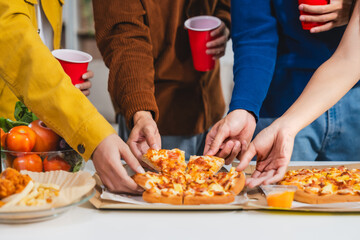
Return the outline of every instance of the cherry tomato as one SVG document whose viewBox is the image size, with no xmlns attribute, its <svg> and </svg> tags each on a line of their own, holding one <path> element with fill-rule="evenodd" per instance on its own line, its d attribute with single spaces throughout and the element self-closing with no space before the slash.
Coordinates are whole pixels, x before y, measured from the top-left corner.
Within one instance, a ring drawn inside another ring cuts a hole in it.
<svg viewBox="0 0 360 240">
<path fill-rule="evenodd" d="M 44 167 L 44 171 L 54 171 L 59 170 L 70 171 L 71 167 L 71 165 L 59 156 L 56 156 L 48 160 L 48 157 L 45 158 L 43 162 Z"/>
<path fill-rule="evenodd" d="M 31 152 L 36 142 L 36 135 L 34 131 L 30 128 L 27 126 L 18 126 L 11 128 L 7 135 L 6 140 L 6 146 L 7 150 L 13 151 L 24 152 Z"/>
<path fill-rule="evenodd" d="M 4 148 L 5 148 L 5 143 L 7 135 L 8 134 L 4 132 L 2 128 L 0 128 L 0 134 L 1 144 L 0 142 L 1 145 L 0 146 Z"/>
<path fill-rule="evenodd" d="M 36 172 L 41 172 L 43 171 L 43 167 L 42 160 L 37 154 L 29 154 L 19 157 L 15 158 L 13 162 L 13 168 L 19 171 L 22 170 L 26 170 Z"/>
</svg>

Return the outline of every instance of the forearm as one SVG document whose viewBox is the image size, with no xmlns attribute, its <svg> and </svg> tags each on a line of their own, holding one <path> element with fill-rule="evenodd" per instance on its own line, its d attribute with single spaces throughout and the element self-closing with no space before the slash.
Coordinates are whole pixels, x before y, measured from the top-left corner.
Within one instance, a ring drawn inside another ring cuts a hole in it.
<svg viewBox="0 0 360 240">
<path fill-rule="evenodd" d="M 237 109 L 244 109 L 253 112 L 258 118 L 260 108 L 269 88 L 274 72 L 277 54 L 278 39 L 277 26 L 277 22 L 271 10 L 271 2 L 268 0 L 263 0 L 256 4 L 251 0 L 247 0 L 241 1 L 233 0 L 231 9 L 232 13 L 232 35 L 234 55 L 234 80 L 235 84 L 230 105 L 230 111 Z"/>
<path fill-rule="evenodd" d="M 154 66 L 149 28 L 144 22 L 146 11 L 139 0 L 126 0 L 122 1 L 112 0 L 93 0 L 97 44 L 110 71 L 109 78 L 109 92 L 125 117 L 129 127 L 132 127 L 132 120 L 135 113 L 142 110 L 151 111 L 156 119 L 158 118 L 158 111 L 155 99 L 154 76 Z"/>
<path fill-rule="evenodd" d="M 301 95 L 298 99 L 279 120 L 283 124 L 296 133 L 309 124 L 331 107 L 345 95 L 360 79 L 360 48 L 359 1 L 358 1 L 356 9 L 340 44 L 337 50 L 332 57 L 321 66 L 315 73 Z"/>
<path fill-rule="evenodd" d="M 89 158 L 96 146 L 107 136 L 115 131 L 97 111 L 95 108 L 79 90 L 72 86 L 70 79 L 63 71 L 60 64 L 42 42 L 32 24 L 28 15 L 24 1 L 16 0 L 12 1 L 0 0 L 0 27 L 1 31 L 0 44 L 0 77 L 18 98 L 24 102 L 33 112 L 51 128 L 65 139 L 73 148 L 77 150 L 79 145 L 83 145 L 85 151 L 81 153 L 85 158 Z M 103 131 L 101 131 L 95 129 L 100 125 Z"/>
</svg>

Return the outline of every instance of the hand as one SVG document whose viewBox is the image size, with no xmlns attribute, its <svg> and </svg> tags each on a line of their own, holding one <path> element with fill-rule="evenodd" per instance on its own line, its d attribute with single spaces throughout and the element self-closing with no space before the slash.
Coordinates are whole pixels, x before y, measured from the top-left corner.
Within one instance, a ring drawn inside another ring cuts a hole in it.
<svg viewBox="0 0 360 240">
<path fill-rule="evenodd" d="M 74 86 L 76 87 L 82 91 L 82 92 L 85 96 L 89 96 L 90 94 L 90 88 L 92 87 L 92 83 L 91 83 L 90 79 L 93 78 L 94 74 L 90 69 L 89 71 L 83 74 L 82 77 L 85 81 L 83 83 L 77 84 Z"/>
<path fill-rule="evenodd" d="M 250 144 L 247 150 L 244 152 L 240 158 L 240 163 L 237 167 L 237 171 L 243 171 L 248 165 L 255 155 L 257 155 L 256 169 L 252 174 L 251 178 L 247 179 L 247 185 L 251 188 L 261 184 L 268 184 L 280 181 L 283 177 L 286 171 L 287 166 L 290 161 L 296 133 L 282 124 L 275 121 L 274 123 L 260 132 Z"/>
<path fill-rule="evenodd" d="M 310 30 L 311 33 L 317 33 L 327 31 L 333 28 L 345 25 L 349 22 L 350 16 L 350 11 L 352 0 L 330 0 L 330 3 L 326 5 L 311 5 L 303 4 L 299 5 L 299 10 L 312 14 L 317 14 L 315 15 L 300 15 L 300 21 L 309 22 L 318 22 L 325 23 L 324 25 L 315 27 Z"/>
<path fill-rule="evenodd" d="M 134 126 L 131 132 L 127 142 L 130 148 L 136 157 L 141 161 L 143 154 L 145 154 L 150 147 L 156 150 L 159 150 L 161 146 L 161 138 L 156 124 L 152 117 L 151 113 L 147 111 L 139 111 L 134 114 Z"/>
<path fill-rule="evenodd" d="M 210 34 L 212 37 L 216 37 L 214 40 L 210 41 L 206 44 L 207 49 L 205 54 L 212 55 L 214 60 L 221 58 L 220 57 L 224 56 L 226 47 L 226 44 L 229 38 L 230 32 L 229 30 L 224 23 L 225 22 L 221 22 L 220 26 L 216 29 L 211 32 Z"/>
<path fill-rule="evenodd" d="M 116 135 L 112 134 L 103 140 L 98 146 L 95 150 L 92 156 L 92 159 L 97 172 L 102 181 L 109 191 L 114 192 L 123 192 L 137 194 L 143 191 L 128 175 L 121 162 L 121 157 L 136 173 L 144 173 L 144 170 L 141 166 L 137 160 L 132 154 L 128 146 Z"/>
<path fill-rule="evenodd" d="M 215 155 L 219 157 L 225 158 L 225 163 L 229 165 L 240 152 L 247 148 L 247 144 L 251 141 L 256 125 L 256 120 L 252 114 L 245 110 L 239 109 L 231 112 L 223 119 L 216 123 L 212 128 L 208 134 L 206 138 L 204 151 L 204 155 Z"/>
</svg>

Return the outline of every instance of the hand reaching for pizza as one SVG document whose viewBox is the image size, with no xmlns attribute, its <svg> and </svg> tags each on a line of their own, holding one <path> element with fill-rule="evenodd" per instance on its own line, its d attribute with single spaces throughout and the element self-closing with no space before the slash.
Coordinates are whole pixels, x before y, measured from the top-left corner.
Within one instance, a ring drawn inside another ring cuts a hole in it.
<svg viewBox="0 0 360 240">
<path fill-rule="evenodd" d="M 115 134 L 112 134 L 104 139 L 97 147 L 94 152 L 92 156 L 92 160 L 96 169 L 96 170 L 105 186 L 112 192 L 121 192 L 132 193 L 137 194 L 143 191 L 128 175 L 122 164 L 121 159 L 123 159 L 135 172 L 139 173 L 143 173 L 145 172 L 137 160 L 132 154 L 128 146 L 122 141 L 120 137 Z"/>
<path fill-rule="evenodd" d="M 294 141 L 296 133 L 280 124 L 279 122 L 275 121 L 274 123 L 260 132 L 250 144 L 247 150 L 240 156 L 240 163 L 237 167 L 237 170 L 244 170 L 255 155 L 257 156 L 256 169 L 247 181 L 247 185 L 250 187 L 254 187 L 261 184 L 268 184 L 280 181 L 286 172 L 287 166 L 290 161 L 293 149 Z"/>
<path fill-rule="evenodd" d="M 153 119 L 151 113 L 147 111 L 140 111 L 135 114 L 133 119 L 134 121 L 134 126 L 130 134 L 129 138 L 127 142 L 131 150 L 137 159 L 141 160 L 143 155 L 146 153 L 149 148 L 156 149 L 154 150 L 159 150 L 161 146 L 161 138 L 156 123 Z"/>
<path fill-rule="evenodd" d="M 303 11 L 307 13 L 314 14 L 314 15 L 300 15 L 300 21 L 307 22 L 320 22 L 325 24 L 317 27 L 313 27 L 310 31 L 312 33 L 317 33 L 327 31 L 333 28 L 345 25 L 349 22 L 350 16 L 350 9 L 352 5 L 353 0 L 330 0 L 330 3 L 326 5 L 311 5 L 303 4 L 299 5 L 299 10 Z"/>
<path fill-rule="evenodd" d="M 206 138 L 204 151 L 204 155 L 215 155 L 222 158 L 226 159 L 226 164 L 230 164 L 245 148 L 246 150 L 247 145 L 251 140 L 256 126 L 256 122 L 254 116 L 246 110 L 239 109 L 231 112 L 223 119 L 216 123 L 212 128 L 208 134 Z"/>
<path fill-rule="evenodd" d="M 210 35 L 215 38 L 214 40 L 210 41 L 206 44 L 207 50 L 206 49 L 206 54 L 211 55 L 213 55 L 213 59 L 215 60 L 220 58 L 225 55 L 226 45 L 229 38 L 230 32 L 229 30 L 224 23 L 225 22 L 221 22 L 221 25 L 216 29 L 211 32 Z"/>
</svg>

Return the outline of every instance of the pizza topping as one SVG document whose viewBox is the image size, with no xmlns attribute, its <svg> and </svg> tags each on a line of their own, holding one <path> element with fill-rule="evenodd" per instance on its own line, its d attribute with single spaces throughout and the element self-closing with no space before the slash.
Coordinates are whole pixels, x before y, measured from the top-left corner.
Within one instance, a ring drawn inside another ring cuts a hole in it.
<svg viewBox="0 0 360 240">
<path fill-rule="evenodd" d="M 343 166 L 338 168 L 330 167 L 332 168 L 316 169 L 306 169 L 292 170 L 287 172 L 284 177 L 278 184 L 285 185 L 296 185 L 299 189 L 311 194 L 315 194 L 319 196 L 327 196 L 335 194 L 340 195 L 360 195 L 360 169 L 355 169 L 349 170 Z"/>
</svg>

